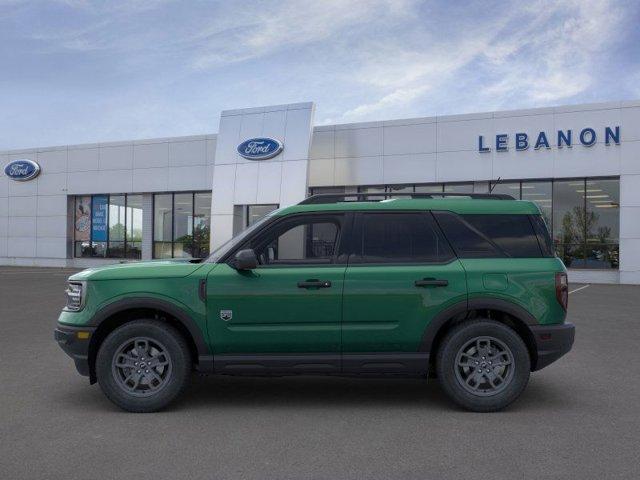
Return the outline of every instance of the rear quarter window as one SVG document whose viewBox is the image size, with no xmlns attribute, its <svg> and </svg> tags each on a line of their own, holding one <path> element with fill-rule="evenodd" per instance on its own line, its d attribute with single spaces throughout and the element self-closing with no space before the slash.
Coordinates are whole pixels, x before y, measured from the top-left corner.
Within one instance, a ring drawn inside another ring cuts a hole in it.
<svg viewBox="0 0 640 480">
<path fill-rule="evenodd" d="M 542 251 L 543 256 L 547 257 L 551 257 L 555 256 L 553 245 L 549 231 L 547 226 L 542 216 L 543 215 L 531 215 L 530 218 L 538 239 L 539 244 Z"/>
<path fill-rule="evenodd" d="M 505 255 L 499 248 L 484 235 L 466 222 L 459 215 L 449 212 L 433 212 L 436 219 L 446 237 L 452 246 L 456 254 L 460 258 L 489 258 L 504 257 Z"/>
<path fill-rule="evenodd" d="M 434 212 L 438 222 L 460 258 L 494 258 L 498 257 L 521 258 L 536 258 L 546 256 L 543 252 L 533 223 L 529 215 L 515 214 L 475 214 L 459 215 L 448 212 Z"/>
</svg>

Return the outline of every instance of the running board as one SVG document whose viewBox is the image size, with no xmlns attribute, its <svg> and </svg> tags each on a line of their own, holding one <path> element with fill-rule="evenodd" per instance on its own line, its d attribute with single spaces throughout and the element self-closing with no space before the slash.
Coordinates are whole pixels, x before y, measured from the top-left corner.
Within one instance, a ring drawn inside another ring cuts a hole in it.
<svg viewBox="0 0 640 480">
<path fill-rule="evenodd" d="M 318 374 L 333 375 L 403 375 L 420 376 L 428 374 L 429 354 L 421 352 L 413 353 L 395 352 L 385 353 L 313 354 L 253 354 L 213 355 L 213 373 L 219 374 L 264 376 L 273 375 L 314 375 Z"/>
</svg>

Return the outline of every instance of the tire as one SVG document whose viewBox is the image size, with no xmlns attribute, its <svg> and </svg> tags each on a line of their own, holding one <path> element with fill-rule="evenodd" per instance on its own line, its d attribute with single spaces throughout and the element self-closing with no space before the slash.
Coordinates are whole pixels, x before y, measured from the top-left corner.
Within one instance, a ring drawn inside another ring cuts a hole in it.
<svg viewBox="0 0 640 480">
<path fill-rule="evenodd" d="M 183 336 L 175 328 L 161 321 L 141 319 L 127 323 L 111 332 L 105 339 L 99 349 L 96 360 L 96 373 L 98 382 L 106 397 L 119 407 L 127 411 L 139 413 L 153 412 L 165 408 L 185 390 L 191 375 L 192 364 L 189 348 Z"/>
<path fill-rule="evenodd" d="M 530 357 L 526 345 L 518 334 L 508 326 L 493 320 L 482 319 L 467 321 L 455 326 L 446 334 L 437 353 L 436 366 L 439 381 L 446 395 L 460 406 L 468 410 L 478 412 L 490 412 L 504 409 L 519 397 L 527 385 L 530 374 Z"/>
</svg>

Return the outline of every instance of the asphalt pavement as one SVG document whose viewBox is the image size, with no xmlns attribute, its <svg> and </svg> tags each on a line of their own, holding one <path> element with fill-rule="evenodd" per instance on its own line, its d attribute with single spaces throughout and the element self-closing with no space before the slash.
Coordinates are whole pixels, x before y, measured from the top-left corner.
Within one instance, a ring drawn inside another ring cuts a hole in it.
<svg viewBox="0 0 640 480">
<path fill-rule="evenodd" d="M 130 414 L 117 409 L 102 394 L 98 386 L 77 374 L 71 361 L 53 341 L 52 331 L 62 303 L 67 270 L 0 267 L 0 479 L 297 479 L 640 479 L 640 286 L 591 285 L 571 293 L 569 319 L 577 325 L 575 348 L 558 362 L 532 376 L 525 394 L 507 411 L 489 414 L 462 412 L 446 399 L 435 380 L 411 379 L 371 379 L 300 377 L 263 378 L 195 377 L 185 396 L 168 410 L 153 414 Z M 585 285 L 570 285 L 572 291 Z"/>
</svg>

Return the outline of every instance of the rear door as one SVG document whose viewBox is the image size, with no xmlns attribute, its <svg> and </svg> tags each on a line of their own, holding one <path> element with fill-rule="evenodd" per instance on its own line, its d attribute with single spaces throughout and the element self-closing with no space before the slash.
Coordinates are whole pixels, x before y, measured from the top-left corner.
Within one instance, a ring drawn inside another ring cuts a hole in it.
<svg viewBox="0 0 640 480">
<path fill-rule="evenodd" d="M 421 371 L 427 368 L 426 353 L 418 353 L 423 333 L 433 317 L 442 310 L 458 302 L 466 301 L 466 281 L 464 269 L 439 230 L 430 212 L 363 212 L 356 215 L 350 256 L 344 283 L 342 337 L 343 371 Z"/>
<path fill-rule="evenodd" d="M 454 249 L 466 272 L 468 289 L 469 309 L 490 299 L 517 305 L 531 314 L 541 323 L 554 323 L 564 318 L 564 309 L 555 299 L 555 273 L 565 270 L 554 255 L 548 233 L 541 216 L 520 214 L 457 214 L 450 212 L 434 212 L 434 216 Z"/>
</svg>

